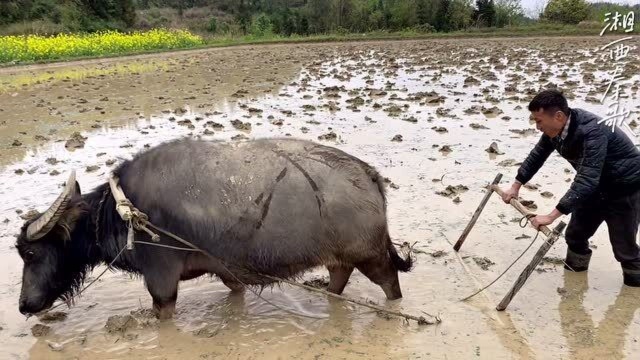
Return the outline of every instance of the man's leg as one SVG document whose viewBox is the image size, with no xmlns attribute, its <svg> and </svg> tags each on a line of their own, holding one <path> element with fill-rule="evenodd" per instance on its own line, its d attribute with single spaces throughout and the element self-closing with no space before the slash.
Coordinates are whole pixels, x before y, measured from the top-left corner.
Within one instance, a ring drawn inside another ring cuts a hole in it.
<svg viewBox="0 0 640 360">
<path fill-rule="evenodd" d="M 589 247 L 589 240 L 593 235 L 604 220 L 598 200 L 594 200 L 583 206 L 578 208 L 573 211 L 565 234 L 565 238 L 568 246 L 565 262 L 566 262 L 565 269 L 577 272 L 587 271 L 592 253 L 592 251 Z"/>
<path fill-rule="evenodd" d="M 623 272 L 624 283 L 629 286 L 640 287 L 640 250 L 636 238 L 640 221 L 640 190 L 632 195 L 618 198 L 607 201 L 605 219 L 609 229 L 609 235 L 615 257 L 621 264 Z"/>
</svg>

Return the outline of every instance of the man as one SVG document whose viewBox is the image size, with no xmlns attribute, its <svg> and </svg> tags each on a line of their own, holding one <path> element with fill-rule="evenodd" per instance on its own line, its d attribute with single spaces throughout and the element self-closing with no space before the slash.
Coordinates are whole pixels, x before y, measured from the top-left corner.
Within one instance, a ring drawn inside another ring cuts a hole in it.
<svg viewBox="0 0 640 360">
<path fill-rule="evenodd" d="M 530 220 L 536 229 L 542 225 L 549 225 L 562 215 L 572 214 L 565 235 L 568 246 L 565 269 L 576 271 L 587 271 L 592 253 L 588 242 L 603 221 L 607 223 L 610 240 L 616 260 L 621 263 L 624 285 L 640 287 L 640 248 L 635 240 L 640 220 L 640 152 L 626 134 L 618 127 L 613 128 L 600 121 L 601 117 L 582 109 L 568 107 L 567 101 L 560 91 L 546 90 L 536 95 L 528 106 L 537 127 L 544 134 L 519 168 L 515 181 L 501 198 L 507 203 L 513 198 L 517 199 L 520 187 L 532 178 L 555 149 L 578 172 L 569 189 L 550 213 L 546 215 L 537 215 Z"/>
</svg>

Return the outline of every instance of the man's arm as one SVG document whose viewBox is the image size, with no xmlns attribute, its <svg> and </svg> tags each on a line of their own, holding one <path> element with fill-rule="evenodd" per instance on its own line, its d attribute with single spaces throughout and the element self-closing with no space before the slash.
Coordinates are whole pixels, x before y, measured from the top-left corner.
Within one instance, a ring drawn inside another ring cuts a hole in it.
<svg viewBox="0 0 640 360">
<path fill-rule="evenodd" d="M 534 148 L 530 152 L 519 168 L 515 180 L 521 184 L 526 184 L 537 172 L 542 166 L 554 149 L 554 147 L 550 139 L 547 135 L 542 135 L 540 139 Z"/>
<path fill-rule="evenodd" d="M 516 179 L 510 188 L 504 191 L 501 199 L 507 204 L 513 198 L 517 199 L 518 197 L 520 187 L 531 179 L 541 167 L 549 156 L 553 151 L 554 147 L 550 139 L 547 135 L 542 135 L 535 147 L 530 152 L 519 168 L 517 174 Z"/>
<path fill-rule="evenodd" d="M 607 137 L 599 127 L 595 127 L 587 131 L 584 136 L 583 151 L 583 156 L 580 164 L 577 170 L 577 174 L 572 184 L 569 189 L 561 199 L 556 207 L 562 214 L 568 214 L 572 212 L 576 206 L 594 194 L 600 182 L 601 175 L 604 165 L 607 152 Z"/>
</svg>

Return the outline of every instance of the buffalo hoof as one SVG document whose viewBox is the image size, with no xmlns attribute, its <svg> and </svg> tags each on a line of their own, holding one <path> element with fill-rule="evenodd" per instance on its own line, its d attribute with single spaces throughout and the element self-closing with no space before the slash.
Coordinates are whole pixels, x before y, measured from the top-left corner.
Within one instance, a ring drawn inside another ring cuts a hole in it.
<svg viewBox="0 0 640 360">
<path fill-rule="evenodd" d="M 154 303 L 153 309 L 156 316 L 159 320 L 168 320 L 172 319 L 173 316 L 175 311 L 175 303 L 172 304 L 158 305 Z"/>
<path fill-rule="evenodd" d="M 384 284 L 381 286 L 387 298 L 387 300 L 397 300 L 402 298 L 402 294 L 399 283 L 397 280 L 390 284 Z"/>
</svg>

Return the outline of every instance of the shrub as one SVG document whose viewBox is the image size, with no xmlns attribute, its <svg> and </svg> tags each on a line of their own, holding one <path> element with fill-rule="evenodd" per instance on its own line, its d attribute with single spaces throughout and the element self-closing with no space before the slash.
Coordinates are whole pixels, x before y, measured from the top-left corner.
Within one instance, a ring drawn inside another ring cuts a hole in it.
<svg viewBox="0 0 640 360">
<path fill-rule="evenodd" d="M 218 29 L 218 26 L 216 17 L 212 17 L 209 21 L 207 29 L 210 33 L 216 33 Z"/>
<path fill-rule="evenodd" d="M 414 31 L 418 33 L 431 33 L 436 31 L 435 27 L 427 23 L 425 23 L 423 24 L 416 25 L 411 29 Z"/>
<path fill-rule="evenodd" d="M 269 16 L 263 13 L 262 13 L 253 20 L 251 30 L 251 34 L 255 36 L 264 36 L 268 34 L 272 33 L 272 24 L 271 20 Z"/>
</svg>

